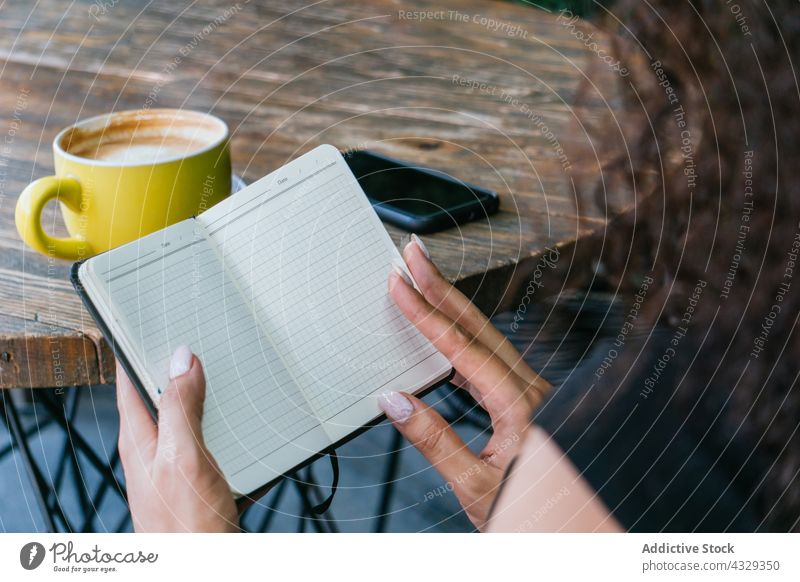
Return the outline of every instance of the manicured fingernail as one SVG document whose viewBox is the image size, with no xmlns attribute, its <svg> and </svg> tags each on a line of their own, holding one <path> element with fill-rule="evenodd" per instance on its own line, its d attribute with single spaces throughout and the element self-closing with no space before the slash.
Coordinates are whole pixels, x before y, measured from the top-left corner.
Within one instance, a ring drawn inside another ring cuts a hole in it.
<svg viewBox="0 0 800 582">
<path fill-rule="evenodd" d="M 381 395 L 378 400 L 379 407 L 391 420 L 402 423 L 407 421 L 410 417 L 414 410 L 413 403 L 401 393 L 395 392 L 389 392 Z"/>
<path fill-rule="evenodd" d="M 411 239 L 419 248 L 426 257 L 426 258 L 430 259 L 430 254 L 422 240 L 415 234 L 411 234 Z"/>
<path fill-rule="evenodd" d="M 171 359 L 169 373 L 170 379 L 176 378 L 188 372 L 191 367 L 193 355 L 188 346 L 184 345 L 180 345 L 175 351 Z"/>
<path fill-rule="evenodd" d="M 409 285 L 413 286 L 413 282 L 408 274 L 404 269 L 403 269 L 396 264 L 392 266 L 395 273 L 399 276 Z"/>
</svg>

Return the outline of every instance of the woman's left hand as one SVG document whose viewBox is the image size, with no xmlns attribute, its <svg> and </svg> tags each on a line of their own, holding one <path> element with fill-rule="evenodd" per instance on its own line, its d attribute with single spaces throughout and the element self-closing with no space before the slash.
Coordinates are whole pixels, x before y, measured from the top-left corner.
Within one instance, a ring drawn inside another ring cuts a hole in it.
<svg viewBox="0 0 800 582">
<path fill-rule="evenodd" d="M 120 419 L 119 450 L 125 475 L 129 504 L 135 530 L 141 532 L 216 532 L 239 531 L 238 513 L 231 491 L 219 468 L 204 443 L 201 426 L 205 391 L 205 379 L 200 361 L 185 346 L 178 349 L 173 357 L 170 373 L 172 379 L 160 399 L 158 426 L 154 423 L 142 400 L 121 367 L 117 365 L 117 396 Z"/>
</svg>

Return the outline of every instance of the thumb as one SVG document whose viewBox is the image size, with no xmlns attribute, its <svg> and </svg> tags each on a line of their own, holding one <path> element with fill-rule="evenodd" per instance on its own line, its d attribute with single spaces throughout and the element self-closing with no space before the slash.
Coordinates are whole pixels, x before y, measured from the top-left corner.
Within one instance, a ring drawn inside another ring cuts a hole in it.
<svg viewBox="0 0 800 582">
<path fill-rule="evenodd" d="M 205 380 L 202 365 L 187 346 L 179 346 L 173 355 L 170 364 L 170 382 L 161 397 L 159 408 L 158 437 L 158 451 L 161 456 L 174 457 L 178 451 L 190 451 L 197 448 L 203 448 L 204 444 L 201 427 L 205 394 Z"/>
<path fill-rule="evenodd" d="M 406 393 L 392 392 L 381 395 L 379 399 L 379 406 L 386 414 L 400 433 L 432 464 L 446 481 L 452 484 L 453 490 L 462 503 L 469 502 L 480 487 L 472 477 L 480 472 L 482 464 L 478 456 L 472 452 L 444 418 L 433 409 L 420 400 Z"/>
</svg>

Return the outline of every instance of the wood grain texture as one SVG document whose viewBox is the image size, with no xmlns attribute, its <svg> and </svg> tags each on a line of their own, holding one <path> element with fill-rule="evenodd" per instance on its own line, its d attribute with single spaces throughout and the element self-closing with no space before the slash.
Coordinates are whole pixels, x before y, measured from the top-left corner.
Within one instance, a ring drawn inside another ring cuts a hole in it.
<svg viewBox="0 0 800 582">
<path fill-rule="evenodd" d="M 14 206 L 19 192 L 32 180 L 53 172 L 51 141 L 58 130 L 82 118 L 109 111 L 146 107 L 183 107 L 211 112 L 225 119 L 231 128 L 234 169 L 251 181 L 324 142 L 343 149 L 368 148 L 447 171 L 458 177 L 499 191 L 502 211 L 492 218 L 424 238 L 440 268 L 487 313 L 513 304 L 543 249 L 558 246 L 569 261 L 576 242 L 606 226 L 610 203 L 624 205 L 627 197 L 621 189 L 606 193 L 603 204 L 577 197 L 575 183 L 598 175 L 601 162 L 624 146 L 621 135 L 605 135 L 602 147 L 589 137 L 587 127 L 618 124 L 617 77 L 551 14 L 508 3 L 465 0 L 443 9 L 441 3 L 377 1 L 364 5 L 339 0 L 308 5 L 295 2 L 151 2 L 55 1 L 34 4 L 15 0 L 0 7 L 0 229 L 0 357 L 0 388 L 88 384 L 113 381 L 113 356 L 67 281 L 68 264 L 39 255 L 23 246 L 14 227 Z M 65 233 L 55 205 L 45 213 L 45 227 L 56 235 Z M 404 16 L 400 11 L 437 11 L 441 17 L 421 20 Z M 389 226 L 392 238 L 400 245 L 405 234 Z M 579 107 L 574 102 L 580 86 L 588 89 Z M 494 30 L 488 20 L 509 25 Z M 607 41 L 595 30 L 600 45 Z"/>
</svg>

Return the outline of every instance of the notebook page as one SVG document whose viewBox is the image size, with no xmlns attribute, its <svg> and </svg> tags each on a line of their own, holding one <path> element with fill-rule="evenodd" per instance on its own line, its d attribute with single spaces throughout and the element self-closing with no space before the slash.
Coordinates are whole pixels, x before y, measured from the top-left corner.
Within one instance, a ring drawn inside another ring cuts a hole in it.
<svg viewBox="0 0 800 582">
<path fill-rule="evenodd" d="M 207 384 L 202 433 L 208 446 L 235 492 L 248 493 L 294 466 L 330 442 L 269 340 L 263 334 L 232 280 L 226 273 L 196 220 L 187 220 L 88 262 L 118 326 L 135 352 L 157 406 L 161 390 L 168 384 L 169 357 L 178 345 L 187 344 L 203 363 Z"/>
<path fill-rule="evenodd" d="M 419 390 L 447 375 L 451 366 L 402 315 L 388 294 L 387 278 L 393 264 L 403 265 L 402 259 L 339 152 L 331 146 L 320 146 L 203 214 L 199 219 L 206 224 L 210 239 L 216 243 L 229 271 L 237 277 L 239 285 L 312 407 L 333 440 L 340 439 L 380 414 L 374 396 L 389 390 Z"/>
</svg>

